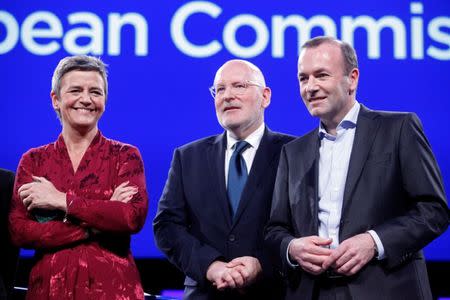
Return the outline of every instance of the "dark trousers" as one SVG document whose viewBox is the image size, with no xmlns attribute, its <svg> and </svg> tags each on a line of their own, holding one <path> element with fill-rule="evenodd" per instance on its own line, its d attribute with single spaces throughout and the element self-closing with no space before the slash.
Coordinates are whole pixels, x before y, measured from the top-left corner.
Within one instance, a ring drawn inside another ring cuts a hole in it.
<svg viewBox="0 0 450 300">
<path fill-rule="evenodd" d="M 348 277 L 330 278 L 325 275 L 320 277 L 315 283 L 313 293 L 313 300 L 350 300 L 352 299 L 348 285 Z"/>
</svg>

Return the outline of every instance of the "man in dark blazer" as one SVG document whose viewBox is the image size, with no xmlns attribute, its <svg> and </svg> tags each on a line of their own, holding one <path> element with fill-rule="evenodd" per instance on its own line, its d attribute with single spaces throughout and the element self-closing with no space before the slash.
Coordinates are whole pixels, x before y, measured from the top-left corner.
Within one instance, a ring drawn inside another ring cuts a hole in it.
<svg viewBox="0 0 450 300">
<path fill-rule="evenodd" d="M 0 247 L 2 254 L 2 258 L 0 261 L 0 299 L 12 299 L 13 283 L 17 262 L 19 252 L 18 248 L 14 247 L 10 241 L 8 229 L 8 217 L 14 182 L 14 173 L 10 171 L 0 168 Z"/>
<path fill-rule="evenodd" d="M 329 37 L 317 37 L 304 44 L 299 58 L 298 73 L 301 96 L 309 112 L 320 119 L 320 127 L 288 144 L 282 150 L 275 188 L 270 220 L 266 232 L 266 242 L 274 254 L 288 280 L 286 299 L 432 299 L 424 259 L 421 249 L 447 229 L 449 216 L 440 172 L 419 120 L 415 114 L 373 111 L 358 103 L 355 97 L 359 76 L 356 54 L 350 45 Z"/>
<path fill-rule="evenodd" d="M 174 265 L 186 274 L 184 299 L 280 299 L 280 282 L 275 279 L 269 256 L 264 246 L 264 228 L 269 216 L 272 196 L 281 147 L 294 137 L 270 131 L 264 124 L 264 111 L 270 105 L 271 90 L 266 86 L 262 72 L 254 65 L 244 60 L 230 60 L 217 71 L 211 92 L 213 96 L 218 121 L 226 131 L 222 134 L 205 138 L 183 146 L 175 150 L 167 181 L 159 203 L 157 215 L 154 220 L 154 232 L 157 245 Z M 240 163 L 244 161 L 246 166 L 240 165 L 240 174 L 247 178 L 238 198 L 234 197 L 236 182 L 230 177 L 237 172 L 232 162 Z M 244 150 L 236 150 L 239 144 L 245 145 Z"/>
</svg>

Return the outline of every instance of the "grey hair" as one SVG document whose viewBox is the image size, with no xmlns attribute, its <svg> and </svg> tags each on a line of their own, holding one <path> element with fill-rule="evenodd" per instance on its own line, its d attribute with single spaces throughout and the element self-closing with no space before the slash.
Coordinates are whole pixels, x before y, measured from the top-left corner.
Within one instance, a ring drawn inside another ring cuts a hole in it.
<svg viewBox="0 0 450 300">
<path fill-rule="evenodd" d="M 94 71 L 99 73 L 103 80 L 104 84 L 105 100 L 107 97 L 108 91 L 107 68 L 106 70 L 107 65 L 100 59 L 92 56 L 82 55 L 78 55 L 74 56 L 69 56 L 61 59 L 54 71 L 52 78 L 52 92 L 54 92 L 58 98 L 60 98 L 61 86 L 62 79 L 64 75 L 72 71 Z M 60 112 L 59 110 L 55 109 L 55 111 L 59 119 L 61 119 Z"/>
</svg>

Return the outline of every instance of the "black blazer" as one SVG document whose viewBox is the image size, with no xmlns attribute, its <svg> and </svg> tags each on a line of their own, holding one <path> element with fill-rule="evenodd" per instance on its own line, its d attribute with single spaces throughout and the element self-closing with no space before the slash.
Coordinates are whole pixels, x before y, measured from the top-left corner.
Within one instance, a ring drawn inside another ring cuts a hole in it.
<svg viewBox="0 0 450 300">
<path fill-rule="evenodd" d="M 11 299 L 14 278 L 17 262 L 19 251 L 19 249 L 13 246 L 9 238 L 8 225 L 8 216 L 14 183 L 14 173 L 4 169 L 0 169 L 0 243 L 2 250 L 2 258 L 0 261 L 0 299 Z"/>
<path fill-rule="evenodd" d="M 219 295 L 206 279 L 206 271 L 210 264 L 217 259 L 228 261 L 240 256 L 253 256 L 259 259 L 264 273 L 264 280 L 274 281 L 273 269 L 267 252 L 263 245 L 264 239 L 264 227 L 269 217 L 272 196 L 281 147 L 293 139 L 293 137 L 273 132 L 266 128 L 252 165 L 237 211 L 233 221 L 226 191 L 224 166 L 225 162 L 226 133 L 196 141 L 175 150 L 166 184 L 158 206 L 158 211 L 153 223 L 156 243 L 169 260 L 186 275 L 185 286 L 196 289 L 195 298 L 215 299 L 226 294 Z M 265 292 L 270 291 L 270 285 L 261 285 L 249 289 L 248 293 L 259 293 L 265 287 Z"/>
<path fill-rule="evenodd" d="M 345 187 L 339 237 L 341 241 L 372 229 L 378 234 L 385 249 L 386 259 L 381 261 L 373 260 L 357 274 L 350 278 L 349 289 L 354 299 L 432 299 L 424 259 L 421 249 L 446 230 L 449 220 L 449 213 L 440 172 L 419 120 L 415 114 L 372 111 L 361 105 L 354 140 Z M 287 275 L 289 284 L 286 299 L 310 299 L 316 277 L 299 269 L 293 269 L 287 264 L 286 255 L 288 243 L 294 238 L 318 234 L 318 163 L 320 143 L 316 129 L 286 145 L 282 151 L 274 195 L 270 220 L 266 232 L 266 241 L 279 263 L 283 273 Z"/>
</svg>

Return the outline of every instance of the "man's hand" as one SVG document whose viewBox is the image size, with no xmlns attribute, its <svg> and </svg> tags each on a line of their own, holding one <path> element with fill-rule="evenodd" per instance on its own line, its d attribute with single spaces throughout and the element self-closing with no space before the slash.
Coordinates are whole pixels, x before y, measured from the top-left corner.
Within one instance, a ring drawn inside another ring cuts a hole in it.
<svg viewBox="0 0 450 300">
<path fill-rule="evenodd" d="M 369 233 L 363 233 L 352 237 L 342 242 L 322 264 L 323 269 L 333 268 L 338 273 L 348 276 L 354 275 L 374 257 L 375 253 L 374 246 L 375 248 L 375 242 Z"/>
<path fill-rule="evenodd" d="M 55 186 L 49 181 L 46 178 L 42 177 L 33 176 L 33 182 L 22 185 L 18 190 L 19 195 L 24 204 L 28 211 L 30 211 L 36 208 L 51 210 L 60 210 L 66 212 L 67 208 L 66 201 L 66 194 L 61 192 L 55 188 Z"/>
<path fill-rule="evenodd" d="M 138 188 L 134 186 L 128 186 L 129 182 L 127 181 L 120 184 L 120 185 L 116 187 L 113 194 L 110 199 L 110 200 L 114 201 L 118 201 L 126 203 L 130 201 L 134 195 L 138 192 Z"/>
<path fill-rule="evenodd" d="M 243 279 L 243 282 L 236 282 L 236 287 L 241 288 L 251 284 L 255 282 L 262 274 L 262 268 L 260 263 L 258 259 L 254 257 L 248 256 L 244 256 L 242 257 L 238 257 L 226 264 L 227 267 L 238 271 L 241 275 Z"/>
<path fill-rule="evenodd" d="M 309 236 L 295 239 L 290 243 L 288 251 L 290 257 L 296 260 L 303 270 L 312 274 L 317 275 L 321 274 L 327 269 L 322 267 L 324 263 L 332 252 L 332 250 L 326 248 L 331 244 L 332 240 L 319 237 L 320 236 Z"/>
<path fill-rule="evenodd" d="M 219 290 L 223 290 L 227 288 L 235 288 L 244 284 L 244 278 L 238 270 L 232 268 L 228 268 L 226 263 L 221 261 L 214 261 L 208 268 L 206 276 L 209 281 Z"/>
</svg>

